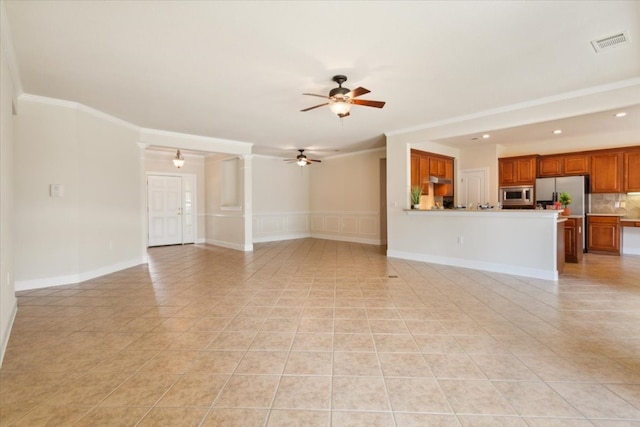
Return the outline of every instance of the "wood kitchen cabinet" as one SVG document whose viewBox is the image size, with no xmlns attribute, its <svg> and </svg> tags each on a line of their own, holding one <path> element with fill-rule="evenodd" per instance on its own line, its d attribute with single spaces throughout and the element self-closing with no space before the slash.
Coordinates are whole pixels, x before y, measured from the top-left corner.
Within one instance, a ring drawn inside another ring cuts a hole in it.
<svg viewBox="0 0 640 427">
<path fill-rule="evenodd" d="M 411 152 L 410 162 L 411 172 L 411 187 L 417 185 L 421 186 L 423 195 L 429 195 L 429 158 L 426 152 L 420 152 L 422 151 L 412 149 Z"/>
<path fill-rule="evenodd" d="M 585 153 L 571 153 L 563 156 L 563 175 L 586 175 L 590 173 L 590 156 Z"/>
<path fill-rule="evenodd" d="M 412 149 L 410 158 L 411 174 L 411 186 L 418 185 L 422 187 L 423 195 L 429 194 L 429 177 L 434 176 L 440 178 L 446 178 L 451 180 L 452 184 L 439 184 L 434 186 L 434 194 L 437 196 L 454 196 L 454 159 L 450 157 L 439 155 L 418 150 Z"/>
<path fill-rule="evenodd" d="M 429 177 L 430 173 L 429 164 L 429 158 L 421 154 L 419 162 L 419 181 L 422 188 L 422 195 L 429 195 Z"/>
<path fill-rule="evenodd" d="M 411 187 L 418 185 L 421 185 L 419 171 L 420 173 L 420 155 L 412 151 L 410 157 L 411 182 Z"/>
<path fill-rule="evenodd" d="M 591 169 L 590 184 L 592 193 L 621 193 L 623 187 L 622 180 L 623 153 L 620 151 L 613 151 L 615 152 L 595 153 L 591 154 Z"/>
<path fill-rule="evenodd" d="M 567 218 L 564 224 L 565 250 L 565 261 L 568 262 L 577 263 L 581 262 L 583 255 L 583 219 L 581 218 Z"/>
<path fill-rule="evenodd" d="M 532 156 L 523 156 L 498 159 L 499 173 L 499 186 L 535 185 L 537 162 L 537 155 Z"/>
<path fill-rule="evenodd" d="M 587 220 L 588 224 L 588 233 L 587 237 L 588 245 L 588 251 L 590 252 L 617 255 L 620 255 L 620 229 L 621 225 L 619 216 L 605 216 L 589 215 Z"/>
<path fill-rule="evenodd" d="M 446 159 L 437 157 L 429 156 L 429 173 L 430 175 L 442 178 L 446 178 Z"/>
<path fill-rule="evenodd" d="M 445 158 L 447 159 L 443 159 L 444 171 L 443 177 L 450 180 L 452 184 L 444 184 L 436 186 L 434 190 L 436 196 L 454 197 L 454 159 L 450 158 Z"/>
<path fill-rule="evenodd" d="M 538 177 L 553 177 L 579 175 L 588 175 L 590 172 L 590 156 L 586 154 L 576 153 L 547 156 L 540 156 L 538 160 L 538 169 L 537 171 Z"/>
<path fill-rule="evenodd" d="M 538 160 L 538 167 L 537 171 L 538 177 L 553 177 L 562 176 L 564 169 L 563 165 L 564 161 L 564 156 L 541 156 Z"/>
<path fill-rule="evenodd" d="M 625 192 L 640 192 L 640 151 L 624 152 L 624 167 L 623 190 Z"/>
</svg>

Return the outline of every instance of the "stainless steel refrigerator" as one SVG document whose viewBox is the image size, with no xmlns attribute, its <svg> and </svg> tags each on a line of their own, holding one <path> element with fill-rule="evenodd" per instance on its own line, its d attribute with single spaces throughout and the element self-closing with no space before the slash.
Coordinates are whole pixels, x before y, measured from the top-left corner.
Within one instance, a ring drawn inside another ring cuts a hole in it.
<svg viewBox="0 0 640 427">
<path fill-rule="evenodd" d="M 587 238 L 586 225 L 586 216 L 589 207 L 588 192 L 589 187 L 588 176 L 573 176 L 569 177 L 545 178 L 536 178 L 535 193 L 536 205 L 540 205 L 544 208 L 549 204 L 556 202 L 560 193 L 565 192 L 571 196 L 572 201 L 569 206 L 571 215 L 579 215 L 583 217 L 583 250 L 585 250 Z"/>
</svg>

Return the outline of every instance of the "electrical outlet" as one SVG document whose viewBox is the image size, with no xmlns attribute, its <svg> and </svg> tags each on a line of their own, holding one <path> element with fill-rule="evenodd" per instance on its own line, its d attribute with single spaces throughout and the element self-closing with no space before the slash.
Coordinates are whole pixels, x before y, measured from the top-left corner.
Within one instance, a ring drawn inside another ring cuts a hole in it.
<svg viewBox="0 0 640 427">
<path fill-rule="evenodd" d="M 463 243 L 463 238 L 462 236 L 458 236 L 457 241 L 458 244 L 462 245 Z"/>
<path fill-rule="evenodd" d="M 616 201 L 615 203 L 614 201 L 614 207 L 616 208 L 620 208 L 620 202 Z"/>
<path fill-rule="evenodd" d="M 622 202 L 619 202 L 620 208 L 625 208 L 626 204 L 624 201 L 620 201 Z"/>
</svg>

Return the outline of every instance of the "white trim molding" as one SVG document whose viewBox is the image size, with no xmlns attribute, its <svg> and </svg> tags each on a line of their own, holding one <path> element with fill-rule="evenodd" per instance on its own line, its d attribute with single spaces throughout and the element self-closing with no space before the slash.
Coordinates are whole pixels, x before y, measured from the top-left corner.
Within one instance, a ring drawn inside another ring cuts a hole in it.
<svg viewBox="0 0 640 427">
<path fill-rule="evenodd" d="M 258 214 L 253 214 L 253 225 L 254 243 L 294 239 L 309 237 L 332 240 L 378 245 L 382 244 L 380 234 L 380 213 L 373 211 L 342 211 L 338 212 L 282 212 Z"/>
<path fill-rule="evenodd" d="M 310 237 L 309 212 L 283 212 L 281 213 L 253 214 L 253 243 L 262 242 L 277 241 Z"/>
<path fill-rule="evenodd" d="M 16 281 L 15 286 L 15 291 L 20 291 L 43 288 L 53 286 L 59 286 L 79 283 L 91 279 L 120 271 L 129 268 L 148 263 L 148 258 L 146 255 L 139 258 L 121 262 L 93 270 L 70 275 L 51 277 L 20 281 Z"/>
<path fill-rule="evenodd" d="M 6 326 L 2 336 L 3 338 L 0 349 L 0 366 L 2 366 L 3 359 L 7 348 L 10 336 L 12 329 L 17 313 L 18 307 L 17 302 L 15 298 L 10 319 Z"/>
</svg>

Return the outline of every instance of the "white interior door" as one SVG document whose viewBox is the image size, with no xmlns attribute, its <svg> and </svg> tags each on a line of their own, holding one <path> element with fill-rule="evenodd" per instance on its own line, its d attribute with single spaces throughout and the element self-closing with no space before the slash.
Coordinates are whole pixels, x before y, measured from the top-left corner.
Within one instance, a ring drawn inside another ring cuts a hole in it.
<svg viewBox="0 0 640 427">
<path fill-rule="evenodd" d="M 168 176 L 148 175 L 148 229 L 149 246 L 171 245 L 183 243 L 182 199 L 182 178 L 175 176 Z"/>
<path fill-rule="evenodd" d="M 460 188 L 459 204 L 460 203 L 467 207 L 489 202 L 487 191 L 487 169 L 477 169 L 475 170 L 469 170 L 461 171 Z"/>
</svg>

